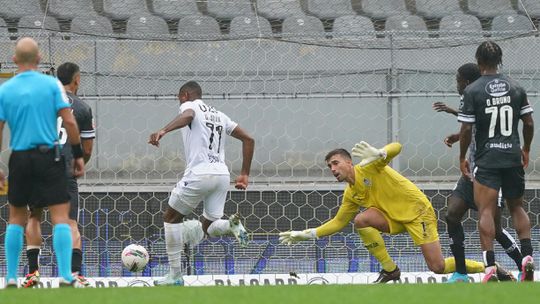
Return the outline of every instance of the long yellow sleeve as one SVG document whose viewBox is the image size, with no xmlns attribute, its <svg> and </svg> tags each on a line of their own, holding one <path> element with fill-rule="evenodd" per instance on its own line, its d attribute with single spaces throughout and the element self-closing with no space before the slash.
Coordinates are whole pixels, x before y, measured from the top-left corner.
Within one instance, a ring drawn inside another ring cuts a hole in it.
<svg viewBox="0 0 540 304">
<path fill-rule="evenodd" d="M 400 153 L 402 149 L 402 145 L 398 142 L 395 142 L 388 144 L 384 147 L 383 148 L 387 153 L 386 161 L 389 162 L 396 156 Z"/>
<path fill-rule="evenodd" d="M 359 210 L 359 206 L 353 203 L 346 200 L 343 200 L 342 204 L 339 209 L 335 217 L 317 228 L 316 229 L 316 233 L 317 237 L 321 237 L 331 235 L 342 230 L 352 220 Z"/>
<path fill-rule="evenodd" d="M 375 166 L 380 169 L 381 168 L 387 165 L 395 157 L 400 153 L 402 149 L 402 145 L 398 142 L 394 142 L 389 144 L 382 148 L 387 154 L 386 158 L 378 160 L 372 163 Z"/>
</svg>

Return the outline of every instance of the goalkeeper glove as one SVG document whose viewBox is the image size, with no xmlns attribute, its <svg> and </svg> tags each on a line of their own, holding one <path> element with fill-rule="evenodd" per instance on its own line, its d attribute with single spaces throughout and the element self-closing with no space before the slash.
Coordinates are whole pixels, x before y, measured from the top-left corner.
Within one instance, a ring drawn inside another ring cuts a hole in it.
<svg viewBox="0 0 540 304">
<path fill-rule="evenodd" d="M 299 231 L 291 231 L 283 232 L 279 234 L 279 241 L 283 244 L 290 245 L 294 243 L 296 243 L 300 241 L 317 239 L 316 233 L 316 229 L 305 229 L 307 230 Z"/>
<path fill-rule="evenodd" d="M 387 155 L 386 151 L 382 149 L 378 149 L 373 147 L 367 143 L 362 141 L 354 146 L 352 150 L 352 156 L 354 156 L 362 159 L 359 166 L 364 166 L 370 163 L 379 159 L 385 159 Z"/>
</svg>

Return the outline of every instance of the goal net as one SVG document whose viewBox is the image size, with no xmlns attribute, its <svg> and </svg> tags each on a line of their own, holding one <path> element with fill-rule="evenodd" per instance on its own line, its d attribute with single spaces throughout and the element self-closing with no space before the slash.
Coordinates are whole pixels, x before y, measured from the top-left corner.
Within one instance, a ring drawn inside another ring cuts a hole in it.
<svg viewBox="0 0 540 304">
<path fill-rule="evenodd" d="M 16 38 L 27 34 L 39 40 L 42 57 L 41 69 L 48 72 L 67 60 L 79 64 L 82 74 L 80 96 L 91 106 L 98 131 L 85 177 L 79 180 L 81 196 L 80 228 L 83 240 L 84 272 L 89 277 L 134 276 L 121 266 L 120 253 L 130 242 L 146 246 L 152 259 L 141 276 L 161 277 L 169 270 L 164 242 L 162 214 L 170 191 L 183 174 L 184 158 L 180 133 L 170 133 L 157 148 L 147 144 L 148 136 L 176 116 L 179 104 L 176 95 L 182 83 L 193 79 L 202 85 L 203 99 L 234 119 L 257 140 L 248 191 L 229 191 L 224 214 L 240 213 L 253 238 L 247 248 L 240 248 L 233 238 L 206 239 L 183 257 L 186 274 L 356 273 L 381 270 L 350 225 L 334 236 L 292 246 L 279 245 L 277 232 L 315 227 L 334 216 L 341 202 L 344 185 L 335 182 L 324 161 L 325 153 L 339 147 L 349 149 L 361 139 L 379 147 L 394 140 L 403 143 L 403 150 L 391 166 L 416 183 L 431 200 L 439 219 L 439 230 L 444 256 L 450 256 L 445 222 L 446 200 L 459 176 L 458 147 L 448 148 L 443 143 L 444 137 L 460 129 L 454 116 L 433 111 L 432 103 L 440 100 L 457 109 L 459 102 L 455 82 L 456 69 L 466 62 L 475 62 L 474 53 L 479 43 L 489 38 L 503 47 L 503 71 L 524 86 L 534 108 L 539 98 L 540 39 L 536 28 L 540 9 L 534 1 L 497 1 L 497 8 L 488 1 L 358 1 L 226 0 L 186 1 L 80 1 L 79 6 L 68 10 L 52 1 L 38 1 L 41 15 L 26 24 L 23 16 L 2 16 L 7 24 L 0 26 L 0 75 L 5 81 L 17 69 L 11 59 Z M 403 271 L 428 271 L 420 251 L 407 235 L 385 236 L 387 249 Z M 538 150 L 532 147 L 524 205 L 533 226 L 533 245 L 537 253 L 540 239 L 538 185 L 540 179 Z M 481 259 L 476 212 L 465 217 L 466 257 Z M 40 264 L 43 276 L 56 276 L 50 224 L 43 224 L 44 242 Z M 228 140 L 226 158 L 233 178 L 239 173 L 242 161 L 240 142 Z M 4 235 L 8 212 L 5 196 L 1 198 L 0 235 Z M 5 134 L 0 167 L 7 170 L 9 134 Z M 515 266 L 500 247 L 495 247 L 497 259 L 513 270 Z M 503 226 L 513 233 L 511 220 L 506 209 L 503 214 Z M 0 260 L 4 260 L 4 244 L 0 244 Z M 190 218 L 198 218 L 202 211 L 198 208 Z M 5 264 L 1 264 L 0 277 L 5 274 Z M 19 272 L 26 271 L 24 257 Z"/>
</svg>

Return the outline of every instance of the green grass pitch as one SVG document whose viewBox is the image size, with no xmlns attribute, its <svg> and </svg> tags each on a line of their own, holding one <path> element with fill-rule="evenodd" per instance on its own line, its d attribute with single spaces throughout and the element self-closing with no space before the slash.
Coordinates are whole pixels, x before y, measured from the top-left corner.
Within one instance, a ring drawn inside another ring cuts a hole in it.
<svg viewBox="0 0 540 304">
<path fill-rule="evenodd" d="M 511 304 L 540 303 L 540 283 L 502 283 L 480 284 L 404 284 L 372 285 L 330 285 L 284 286 L 204 287 L 154 287 L 75 289 L 66 288 L 60 289 L 18 289 L 0 290 L 0 303 L 52 303 L 57 304 L 70 303 L 94 303 L 98 304 L 115 303 L 154 304 L 168 303 L 187 304 L 205 303 L 228 304 L 263 304 L 300 303 L 305 304 L 322 303 L 326 304 L 335 303 L 378 303 L 394 303 L 398 304 L 421 303 L 437 304 L 450 303 L 454 304 L 477 303 L 507 303 Z"/>
</svg>

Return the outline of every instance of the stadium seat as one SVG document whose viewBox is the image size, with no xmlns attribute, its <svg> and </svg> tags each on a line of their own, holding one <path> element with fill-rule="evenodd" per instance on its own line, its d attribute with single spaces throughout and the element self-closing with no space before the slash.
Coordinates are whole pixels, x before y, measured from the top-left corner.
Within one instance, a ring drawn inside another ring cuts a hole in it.
<svg viewBox="0 0 540 304">
<path fill-rule="evenodd" d="M 61 30 L 60 29 L 59 25 L 56 19 L 50 16 L 38 15 L 34 15 L 32 16 L 25 16 L 19 19 L 17 30 L 19 36 L 26 35 L 30 35 L 38 33 L 41 29 L 53 31 L 57 32 Z"/>
<path fill-rule="evenodd" d="M 334 19 L 341 16 L 352 15 L 356 14 L 352 7 L 351 0 L 336 0 L 332 1 L 324 0 L 308 0 L 306 4 L 306 9 L 309 15 L 313 15 L 321 19 Z"/>
<path fill-rule="evenodd" d="M 283 21 L 282 30 L 282 38 L 298 38 L 300 39 L 305 38 L 320 38 L 326 36 L 322 22 L 317 18 L 313 16 L 300 15 L 298 16 L 294 16 L 288 17 Z"/>
<path fill-rule="evenodd" d="M 495 17 L 492 21 L 492 28 L 491 26 L 492 36 L 498 36 L 496 37 L 505 36 L 512 36 L 527 33 L 533 31 L 534 27 L 530 19 L 525 16 L 521 15 L 511 14 L 513 15 L 500 15 Z"/>
<path fill-rule="evenodd" d="M 193 40 L 200 40 L 217 39 L 221 38 L 221 34 L 218 22 L 212 17 L 203 15 L 197 16 L 188 16 L 181 19 L 178 24 L 178 36 L 180 39 Z"/>
<path fill-rule="evenodd" d="M 374 26 L 372 22 L 368 17 L 357 15 L 352 15 L 350 16 L 343 16 L 339 17 L 334 20 L 333 28 L 333 32 L 335 35 L 335 37 L 345 37 L 349 36 L 362 37 L 375 37 L 375 30 Z"/>
<path fill-rule="evenodd" d="M 216 18 L 221 19 L 232 19 L 238 16 L 253 15 L 252 5 L 250 0 L 237 0 L 233 1 L 213 0 L 207 0 L 207 8 L 208 14 Z"/>
<path fill-rule="evenodd" d="M 435 18 L 440 19 L 448 15 L 457 14 L 461 14 L 463 13 L 460 6 L 459 0 L 416 0 L 416 6 L 417 14 L 422 16 L 426 18 Z"/>
<path fill-rule="evenodd" d="M 280 19 L 284 19 L 291 16 L 303 15 L 304 13 L 302 9 L 298 0 L 278 0 L 280 1 L 272 0 L 257 0 L 257 10 L 259 14 L 266 18 L 270 20 Z"/>
<path fill-rule="evenodd" d="M 151 11 L 156 15 L 160 16 L 166 20 L 178 20 L 184 17 L 195 15 L 200 15 L 196 2 L 196 0 L 178 0 L 174 1 L 166 0 L 153 0 L 149 2 L 151 7 Z"/>
<path fill-rule="evenodd" d="M 482 35 L 482 26 L 480 20 L 476 17 L 472 15 L 460 14 L 456 14 L 443 17 L 440 22 L 439 27 L 439 37 L 462 36 L 475 36 L 477 37 Z"/>
<path fill-rule="evenodd" d="M 62 20 L 71 20 L 80 15 L 94 15 L 95 13 L 93 4 L 92 0 L 49 0 L 45 2 L 47 5 L 46 10 L 47 14 Z"/>
<path fill-rule="evenodd" d="M 529 14 L 532 17 L 536 18 L 540 18 L 540 1 L 536 0 L 520 0 L 522 1 L 518 1 L 517 5 L 520 12 Z"/>
<path fill-rule="evenodd" d="M 86 34 L 92 36 L 72 36 L 79 38 L 90 38 L 94 39 L 98 36 L 104 35 L 105 37 L 113 35 L 113 30 L 112 25 L 108 18 L 95 14 L 91 15 L 89 14 L 87 15 L 81 15 L 74 18 L 71 23 L 71 32 L 78 34 Z"/>
<path fill-rule="evenodd" d="M 232 19 L 230 27 L 229 37 L 234 38 L 245 38 L 264 37 L 268 37 L 272 36 L 272 31 L 270 22 L 266 19 L 260 16 L 239 16 Z"/>
<path fill-rule="evenodd" d="M 378 19 L 383 19 L 387 18 L 391 16 L 404 15 L 408 15 L 411 13 L 407 10 L 406 5 L 404 0 L 364 0 L 360 3 L 362 4 L 362 9 L 365 13 L 373 18 Z"/>
<path fill-rule="evenodd" d="M 0 16 L 7 19 L 18 19 L 24 16 L 33 16 L 43 14 L 41 9 L 39 0 L 0 0 Z"/>
<path fill-rule="evenodd" d="M 149 14 L 142 14 L 140 15 L 132 16 L 127 20 L 126 29 L 126 36 L 130 37 L 150 39 L 153 38 L 162 38 L 167 35 L 169 35 L 169 30 L 168 26 L 166 22 L 163 18 Z"/>
<path fill-rule="evenodd" d="M 131 17 L 141 14 L 148 13 L 146 2 L 145 0 L 103 0 L 103 14 L 114 20 L 125 20 Z"/>
<path fill-rule="evenodd" d="M 516 11 L 512 7 L 510 0 L 468 0 L 468 10 L 473 14 L 481 18 L 492 18 L 498 15 L 511 14 L 516 14 Z"/>
<path fill-rule="evenodd" d="M 420 38 L 424 38 L 428 36 L 427 27 L 424 21 L 421 17 L 414 15 L 400 15 L 396 16 L 391 16 L 386 19 L 385 24 L 385 31 L 394 31 L 399 33 L 395 37 L 406 37 L 411 38 L 415 37 Z"/>
</svg>

